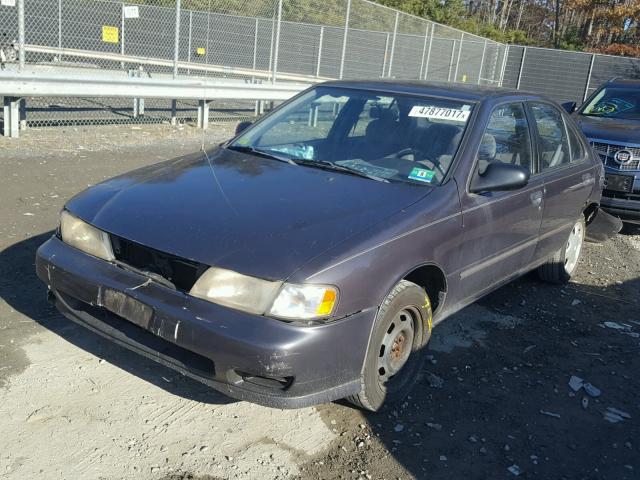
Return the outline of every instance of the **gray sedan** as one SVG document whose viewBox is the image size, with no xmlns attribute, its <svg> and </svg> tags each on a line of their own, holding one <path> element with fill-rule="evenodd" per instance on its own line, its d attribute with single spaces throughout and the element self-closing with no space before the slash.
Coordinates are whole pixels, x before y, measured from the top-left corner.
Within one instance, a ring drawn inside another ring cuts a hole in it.
<svg viewBox="0 0 640 480">
<path fill-rule="evenodd" d="M 576 271 L 587 224 L 596 216 L 603 183 L 603 166 L 575 124 L 556 104 L 540 96 L 489 88 L 397 82 L 330 82 L 306 90 L 252 125 L 241 124 L 236 137 L 218 147 L 118 176 L 78 194 L 65 205 L 58 231 L 37 252 L 37 274 L 49 286 L 49 297 L 66 317 L 113 341 L 205 383 L 230 396 L 276 407 L 295 408 L 343 398 L 372 411 L 405 397 L 423 366 L 424 350 L 435 324 L 509 281 L 536 268 L 544 281 L 567 282 Z"/>
</svg>

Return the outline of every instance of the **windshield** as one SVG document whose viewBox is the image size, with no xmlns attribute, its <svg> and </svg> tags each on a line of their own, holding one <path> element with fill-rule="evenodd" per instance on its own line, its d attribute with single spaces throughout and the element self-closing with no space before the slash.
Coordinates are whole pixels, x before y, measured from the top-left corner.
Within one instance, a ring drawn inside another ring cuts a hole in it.
<svg viewBox="0 0 640 480">
<path fill-rule="evenodd" d="M 352 173 L 388 182 L 402 182 L 424 185 L 437 185 L 441 183 L 450 167 L 459 146 L 473 108 L 472 104 L 446 99 L 416 96 L 409 96 L 323 86 L 311 90 L 272 114 L 237 138 L 228 148 L 288 158 L 303 166 L 338 170 L 346 174 Z"/>
<path fill-rule="evenodd" d="M 624 119 L 640 120 L 640 88 L 635 88 L 605 87 L 584 107 L 581 113 L 588 116 L 593 116 Z"/>
</svg>

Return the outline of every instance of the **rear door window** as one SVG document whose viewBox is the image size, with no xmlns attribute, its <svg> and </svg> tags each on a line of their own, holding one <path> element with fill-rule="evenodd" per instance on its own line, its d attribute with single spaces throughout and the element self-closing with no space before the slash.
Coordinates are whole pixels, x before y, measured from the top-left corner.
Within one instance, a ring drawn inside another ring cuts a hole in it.
<svg viewBox="0 0 640 480">
<path fill-rule="evenodd" d="M 538 134 L 539 142 L 540 167 L 543 172 L 547 170 L 571 163 L 571 153 L 568 134 L 561 112 L 552 105 L 545 103 L 533 102 L 530 104 Z"/>
</svg>

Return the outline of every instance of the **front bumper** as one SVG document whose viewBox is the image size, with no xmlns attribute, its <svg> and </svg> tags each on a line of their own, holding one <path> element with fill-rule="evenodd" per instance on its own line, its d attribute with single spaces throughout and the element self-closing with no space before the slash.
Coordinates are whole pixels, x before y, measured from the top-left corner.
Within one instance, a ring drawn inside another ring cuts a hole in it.
<svg viewBox="0 0 640 480">
<path fill-rule="evenodd" d="M 307 325 L 289 323 L 236 311 L 201 300 L 158 284 L 146 277 L 83 253 L 53 237 L 38 249 L 36 261 L 37 274 L 48 286 L 57 307 L 66 317 L 123 346 L 204 383 L 231 397 L 277 408 L 297 408 L 331 401 L 360 392 L 360 375 L 372 326 L 375 318 L 375 308 L 327 324 Z M 103 308 L 105 291 L 124 293 L 152 309 L 151 317 L 144 329 Z"/>
<path fill-rule="evenodd" d="M 637 195 L 638 200 L 625 198 L 618 198 L 607 196 L 608 192 L 604 192 L 601 201 L 601 206 L 603 210 L 618 217 L 625 222 L 636 223 L 640 223 L 640 195 Z"/>
</svg>

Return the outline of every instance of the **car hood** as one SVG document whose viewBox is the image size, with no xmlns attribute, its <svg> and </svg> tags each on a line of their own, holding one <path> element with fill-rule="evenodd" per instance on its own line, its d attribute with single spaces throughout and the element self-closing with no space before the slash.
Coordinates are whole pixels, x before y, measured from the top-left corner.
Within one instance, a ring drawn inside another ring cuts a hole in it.
<svg viewBox="0 0 640 480">
<path fill-rule="evenodd" d="M 583 116 L 585 115 L 577 115 L 576 120 L 581 129 L 588 138 L 610 142 L 633 143 L 640 143 L 640 121 L 630 120 L 623 120 L 610 118 Z"/>
<path fill-rule="evenodd" d="M 221 149 L 209 152 L 209 161 L 202 152 L 137 170 L 89 188 L 72 199 L 66 207 L 69 211 L 102 230 L 161 251 L 209 265 L 216 266 L 267 279 L 285 279 L 306 262 L 349 237 L 414 203 L 431 191 L 431 187 L 398 183 L 384 183 L 343 173 L 287 164 Z"/>
</svg>

